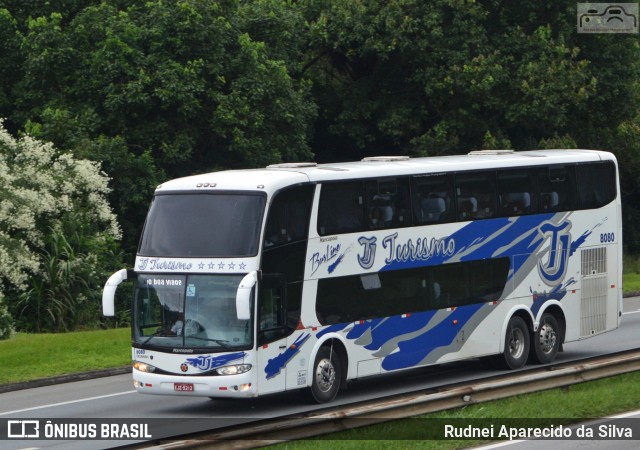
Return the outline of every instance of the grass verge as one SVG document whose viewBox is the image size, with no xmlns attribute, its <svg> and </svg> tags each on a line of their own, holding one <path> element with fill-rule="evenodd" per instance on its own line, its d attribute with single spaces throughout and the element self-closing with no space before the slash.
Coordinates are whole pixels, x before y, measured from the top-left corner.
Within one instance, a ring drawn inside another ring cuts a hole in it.
<svg viewBox="0 0 640 450">
<path fill-rule="evenodd" d="M 590 418 L 602 417 L 636 409 L 640 403 L 640 372 L 630 373 L 556 389 L 518 396 L 446 411 L 346 431 L 312 439 L 290 442 L 270 447 L 277 449 L 302 450 L 318 448 L 319 441 L 333 450 L 370 449 L 387 449 L 391 446 L 395 449 L 457 449 L 475 446 L 491 441 L 450 439 L 424 440 L 423 436 L 444 437 L 444 424 L 463 427 L 469 424 L 495 424 L 496 436 L 501 425 L 509 427 L 564 425 L 581 422 Z"/>
<path fill-rule="evenodd" d="M 16 337 L 8 340 L 0 341 L 0 384 L 31 380 L 40 378 L 101 369 L 124 366 L 131 363 L 131 349 L 130 328 L 55 334 L 34 334 L 18 333 Z"/>
<path fill-rule="evenodd" d="M 626 293 L 633 293 L 640 292 L 640 256 L 625 255 L 623 263 L 623 291 Z"/>
</svg>

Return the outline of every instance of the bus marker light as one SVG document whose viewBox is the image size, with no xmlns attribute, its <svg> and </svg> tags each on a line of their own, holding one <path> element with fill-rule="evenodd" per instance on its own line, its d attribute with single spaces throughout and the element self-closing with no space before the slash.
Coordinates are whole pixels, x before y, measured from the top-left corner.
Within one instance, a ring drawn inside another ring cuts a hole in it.
<svg viewBox="0 0 640 450">
<path fill-rule="evenodd" d="M 240 385 L 240 391 L 248 391 L 251 387 L 251 383 L 248 383 Z"/>
<path fill-rule="evenodd" d="M 403 318 L 407 318 L 411 316 L 410 312 L 409 314 L 402 314 L 401 318 L 402 317 Z"/>
<path fill-rule="evenodd" d="M 219 387 L 219 390 L 224 391 L 228 390 L 227 389 L 227 387 Z"/>
<path fill-rule="evenodd" d="M 615 284 L 611 285 L 611 288 L 614 289 L 615 288 Z"/>
<path fill-rule="evenodd" d="M 454 319 L 453 322 L 454 325 L 457 325 L 458 324 L 458 320 L 456 319 Z"/>
</svg>

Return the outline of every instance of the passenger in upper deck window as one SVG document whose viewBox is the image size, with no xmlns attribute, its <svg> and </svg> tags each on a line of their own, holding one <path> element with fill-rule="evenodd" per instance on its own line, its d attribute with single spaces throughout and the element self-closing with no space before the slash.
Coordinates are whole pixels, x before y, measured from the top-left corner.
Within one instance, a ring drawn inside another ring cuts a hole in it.
<svg viewBox="0 0 640 450">
<path fill-rule="evenodd" d="M 382 214 L 380 208 L 376 207 L 374 207 L 370 210 L 369 219 L 369 223 L 370 229 L 379 229 L 383 227 L 384 223 L 382 218 Z"/>
</svg>

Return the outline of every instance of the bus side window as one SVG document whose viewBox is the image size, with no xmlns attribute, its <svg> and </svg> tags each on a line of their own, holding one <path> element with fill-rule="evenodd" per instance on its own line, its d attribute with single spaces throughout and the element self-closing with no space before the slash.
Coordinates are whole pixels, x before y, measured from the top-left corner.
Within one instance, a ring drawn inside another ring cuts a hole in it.
<svg viewBox="0 0 640 450">
<path fill-rule="evenodd" d="M 271 203 L 265 231 L 265 248 L 267 248 L 306 239 L 308 234 L 309 220 L 314 186 L 310 185 L 306 185 L 288 189 L 278 193 Z"/>
<path fill-rule="evenodd" d="M 285 312 L 285 285 L 282 278 L 278 276 L 264 276 L 261 282 L 260 296 L 258 306 L 258 345 L 262 345 L 266 343 L 271 342 L 287 335 Z"/>
<path fill-rule="evenodd" d="M 535 195 L 534 180 L 529 170 L 503 170 L 498 172 L 498 194 L 500 211 L 500 215 L 505 216 L 517 216 L 531 213 L 537 211 L 537 200 Z"/>
<path fill-rule="evenodd" d="M 596 163 L 580 164 L 577 167 L 578 178 L 579 206 L 582 209 L 599 208 L 609 203 L 614 200 L 616 196 L 615 167 L 613 163 L 609 161 Z"/>
<path fill-rule="evenodd" d="M 411 223 L 408 211 L 410 202 L 409 195 L 409 178 L 389 178 L 365 181 L 367 221 L 367 229 L 374 229 L 391 228 L 409 226 Z"/>
<path fill-rule="evenodd" d="M 575 166 L 570 165 L 564 166 L 552 166 L 541 169 L 538 175 L 538 181 L 541 205 L 540 212 L 552 212 L 567 211 L 576 209 L 577 201 L 577 192 L 575 180 Z"/>
<path fill-rule="evenodd" d="M 358 182 L 349 182 L 345 183 L 336 183 L 322 184 L 318 217 L 318 233 L 322 236 L 334 234 L 357 232 L 362 230 L 364 213 L 364 200 L 362 190 L 362 183 Z"/>
<path fill-rule="evenodd" d="M 495 172 L 489 171 L 485 172 L 462 173 L 456 175 L 456 188 L 459 220 L 465 221 L 474 219 L 494 217 L 496 214 L 496 193 Z"/>
<path fill-rule="evenodd" d="M 453 212 L 452 201 L 453 195 L 452 178 L 450 174 L 437 174 L 437 175 L 414 177 L 412 181 L 412 190 L 414 202 L 414 220 L 416 224 L 421 224 L 442 223 L 451 221 L 453 217 Z"/>
</svg>

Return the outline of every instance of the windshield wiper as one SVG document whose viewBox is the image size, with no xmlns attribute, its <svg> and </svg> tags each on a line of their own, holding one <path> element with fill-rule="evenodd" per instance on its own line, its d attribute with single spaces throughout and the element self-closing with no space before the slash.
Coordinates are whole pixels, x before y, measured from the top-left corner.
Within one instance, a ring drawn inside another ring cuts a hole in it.
<svg viewBox="0 0 640 450">
<path fill-rule="evenodd" d="M 146 344 L 152 339 L 156 337 L 161 336 L 160 332 L 156 332 L 148 337 L 145 341 L 140 344 L 140 345 L 144 345 Z"/>
<path fill-rule="evenodd" d="M 176 334 L 170 331 L 163 329 L 159 329 L 154 333 L 148 336 L 148 338 L 140 345 L 144 345 L 146 344 L 152 339 L 156 337 L 174 337 L 177 335 Z"/>
</svg>

